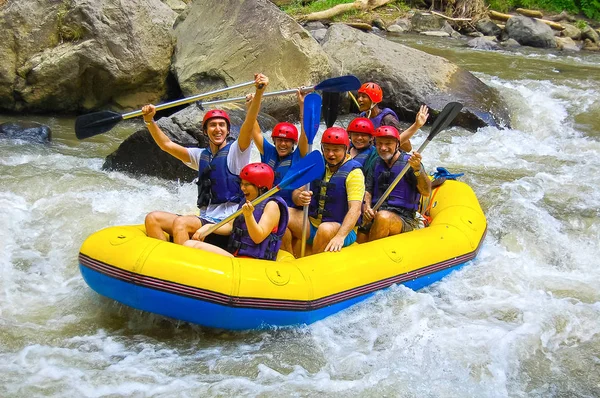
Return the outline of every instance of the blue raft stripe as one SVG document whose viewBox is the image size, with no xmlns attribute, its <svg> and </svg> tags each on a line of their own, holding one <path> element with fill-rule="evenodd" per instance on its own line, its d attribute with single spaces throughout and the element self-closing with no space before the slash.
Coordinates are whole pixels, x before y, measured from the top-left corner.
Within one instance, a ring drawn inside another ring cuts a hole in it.
<svg viewBox="0 0 600 398">
<path fill-rule="evenodd" d="M 475 258 L 487 233 L 485 230 L 477 248 L 472 252 L 406 273 L 398 275 L 314 300 L 292 300 L 265 298 L 238 297 L 212 291 L 130 272 L 91 258 L 81 253 L 79 255 L 79 261 L 80 265 L 105 275 L 128 283 L 173 294 L 236 308 L 242 308 L 295 311 L 311 311 L 340 303 L 381 290 L 395 284 L 403 284 L 416 290 L 440 279 L 438 278 L 422 285 L 417 280 L 425 279 L 432 274 L 437 273 L 454 268 Z"/>
</svg>

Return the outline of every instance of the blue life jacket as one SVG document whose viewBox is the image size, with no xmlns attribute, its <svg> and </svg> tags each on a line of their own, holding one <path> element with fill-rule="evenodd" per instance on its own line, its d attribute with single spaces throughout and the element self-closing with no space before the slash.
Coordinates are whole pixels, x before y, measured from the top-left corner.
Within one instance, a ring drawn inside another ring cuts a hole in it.
<svg viewBox="0 0 600 398">
<path fill-rule="evenodd" d="M 402 171 L 410 157 L 410 154 L 402 152 L 400 156 L 390 169 L 380 157 L 375 164 L 373 176 L 374 180 L 372 206 L 378 201 L 396 177 Z M 407 173 L 401 179 L 383 203 L 395 207 L 403 207 L 413 211 L 417 211 L 421 195 L 418 193 L 416 180 Z"/>
<path fill-rule="evenodd" d="M 318 218 L 318 214 L 322 214 L 322 222 L 335 222 L 342 223 L 348 211 L 348 200 L 345 181 L 348 175 L 353 169 L 361 168 L 361 164 L 353 159 L 351 159 L 340 166 L 327 183 L 323 179 L 311 181 L 310 189 L 313 193 L 309 207 L 309 215 L 314 218 Z M 324 198 L 324 208 L 319 208 L 319 201 Z M 326 186 L 325 194 L 321 196 L 321 187 Z"/>
<path fill-rule="evenodd" d="M 239 176 L 234 174 L 229 171 L 227 163 L 227 157 L 232 143 L 230 142 L 226 146 L 219 150 L 214 157 L 210 149 L 204 150 L 201 155 L 199 163 L 198 174 L 198 195 L 197 206 L 201 208 L 210 204 L 219 204 L 228 202 L 239 203 L 244 196 L 240 187 L 240 180 Z"/>
<path fill-rule="evenodd" d="M 265 200 L 257 205 L 254 210 L 253 215 L 256 221 L 259 222 L 267 202 L 274 201 L 278 204 L 280 212 L 280 217 L 276 232 L 271 232 L 261 243 L 257 244 L 253 241 L 248 232 L 247 224 L 243 215 L 238 216 L 234 221 L 232 233 L 229 238 L 228 251 L 233 254 L 234 252 L 238 256 L 245 256 L 260 259 L 275 260 L 282 243 L 282 238 L 287 228 L 289 217 L 288 209 L 287 205 L 283 199 L 277 196 L 274 196 Z"/>
<path fill-rule="evenodd" d="M 376 129 L 382 125 L 383 118 L 388 115 L 392 115 L 397 119 L 395 120 L 399 120 L 399 119 L 396 113 L 392 110 L 388 108 L 383 108 L 379 114 L 375 117 L 369 119 L 371 120 L 373 124 L 375 129 Z M 366 117 L 366 112 L 363 112 L 359 115 L 362 117 Z"/>
<path fill-rule="evenodd" d="M 367 160 L 376 149 L 373 145 L 368 146 L 370 147 L 361 150 L 353 159 L 361 164 L 361 169 L 362 167 L 364 171 L 364 167 Z"/>
<path fill-rule="evenodd" d="M 283 158 L 280 158 L 274 146 L 265 141 L 263 148 L 263 154 L 261 154 L 261 162 L 268 164 L 274 171 L 275 178 L 274 179 L 274 186 L 279 184 L 283 179 L 294 162 L 300 158 L 299 150 L 297 147 L 289 154 Z M 289 189 L 284 189 L 278 192 L 278 196 L 284 199 L 289 207 L 295 207 L 292 198 L 292 194 L 293 190 Z"/>
</svg>

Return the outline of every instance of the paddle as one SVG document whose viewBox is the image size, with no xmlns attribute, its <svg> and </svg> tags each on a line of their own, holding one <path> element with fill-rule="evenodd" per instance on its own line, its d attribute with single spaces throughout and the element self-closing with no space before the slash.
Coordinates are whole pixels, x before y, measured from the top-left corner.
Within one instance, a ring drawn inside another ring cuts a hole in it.
<svg viewBox="0 0 600 398">
<path fill-rule="evenodd" d="M 296 189 L 308 183 L 313 180 L 321 178 L 325 170 L 325 165 L 322 155 L 317 151 L 309 154 L 296 163 L 291 166 L 283 180 L 277 185 L 265 193 L 254 199 L 251 203 L 255 206 L 266 199 L 283 189 Z M 203 237 L 207 236 L 242 213 L 241 207 L 239 210 L 227 217 L 207 230 Z"/>
<path fill-rule="evenodd" d="M 315 91 L 322 91 L 325 93 L 336 93 L 360 89 L 360 81 L 354 75 L 347 75 L 338 77 L 327 79 L 314 86 L 303 88 L 303 93 L 309 93 Z M 222 104 L 236 102 L 242 102 L 246 100 L 245 96 L 241 97 L 237 97 L 226 99 L 203 102 L 198 102 L 198 104 L 201 108 L 205 106 Z M 296 93 L 298 89 L 289 89 L 280 91 L 264 93 L 262 98 Z"/>
<path fill-rule="evenodd" d="M 323 92 L 323 117 L 325 121 L 327 128 L 332 127 L 337 119 L 339 107 L 340 99 L 340 92 L 335 93 L 331 92 Z"/>
<path fill-rule="evenodd" d="M 142 115 L 142 110 L 121 114 L 110 111 L 103 111 L 82 115 L 76 118 L 75 127 L 75 131 L 77 139 L 85 139 L 109 131 L 118 123 L 123 120 L 128 119 Z M 201 94 L 196 95 L 156 106 L 157 111 L 193 102 L 203 98 L 213 96 L 236 89 L 250 86 L 255 84 L 254 80 L 248 82 Z"/>
<path fill-rule="evenodd" d="M 321 97 L 316 93 L 311 93 L 306 96 L 304 102 L 304 116 L 302 121 L 308 142 L 308 148 L 309 154 L 313 153 L 312 148 L 313 141 L 319 128 L 322 102 Z M 305 253 L 306 239 L 305 233 L 308 228 L 308 207 L 307 205 L 303 207 L 303 216 L 301 248 L 301 252 L 300 257 L 304 257 Z M 307 183 L 305 187 L 307 191 L 311 187 Z"/>
<path fill-rule="evenodd" d="M 444 108 L 433 123 L 430 133 L 423 144 L 418 148 L 417 152 L 421 153 L 424 149 L 433 139 L 439 132 L 449 126 L 450 124 L 459 113 L 463 106 L 462 104 L 455 102 L 449 102 Z M 401 179 L 406 173 L 411 165 L 407 163 L 402 170 L 390 185 L 381 197 L 373 207 L 373 211 L 377 211 Z"/>
</svg>

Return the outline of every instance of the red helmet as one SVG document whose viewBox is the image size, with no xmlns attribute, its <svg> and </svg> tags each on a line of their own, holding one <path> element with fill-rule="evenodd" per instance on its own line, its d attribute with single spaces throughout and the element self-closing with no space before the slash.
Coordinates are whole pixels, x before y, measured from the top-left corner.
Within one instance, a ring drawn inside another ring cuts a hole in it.
<svg viewBox="0 0 600 398">
<path fill-rule="evenodd" d="M 366 134 L 373 135 L 375 130 L 374 126 L 371 120 L 363 117 L 359 117 L 352 120 L 348 126 L 347 131 L 349 133 L 361 133 Z"/>
<path fill-rule="evenodd" d="M 276 125 L 275 126 L 272 131 L 271 138 L 284 138 L 293 140 L 296 144 L 298 141 L 298 132 L 297 128 L 293 124 L 285 122 L 281 122 Z"/>
<path fill-rule="evenodd" d="M 395 127 L 391 126 L 380 126 L 380 127 L 376 129 L 374 137 L 388 137 L 397 139 L 398 141 L 400 140 L 400 136 L 398 131 Z"/>
<path fill-rule="evenodd" d="M 377 103 L 381 102 L 383 98 L 383 94 L 382 90 L 380 86 L 376 84 L 371 82 L 364 83 L 359 89 L 357 93 L 364 93 L 370 98 L 373 103 Z"/>
<path fill-rule="evenodd" d="M 348 134 L 344 128 L 338 127 L 330 127 L 325 130 L 322 137 L 321 144 L 333 144 L 344 145 L 349 148 L 349 141 Z"/>
<path fill-rule="evenodd" d="M 266 187 L 267 189 L 271 189 L 273 185 L 274 179 L 274 172 L 272 168 L 268 165 L 264 163 L 252 163 L 247 165 L 241 170 L 240 174 L 240 178 L 247 181 L 260 188 Z"/>
<path fill-rule="evenodd" d="M 230 127 L 230 120 L 229 116 L 225 111 L 221 110 L 211 110 L 207 112 L 206 112 L 203 118 L 202 128 L 205 129 L 206 125 L 206 124 L 210 119 L 217 118 L 222 118 L 226 120 L 228 128 L 229 131 Z"/>
</svg>

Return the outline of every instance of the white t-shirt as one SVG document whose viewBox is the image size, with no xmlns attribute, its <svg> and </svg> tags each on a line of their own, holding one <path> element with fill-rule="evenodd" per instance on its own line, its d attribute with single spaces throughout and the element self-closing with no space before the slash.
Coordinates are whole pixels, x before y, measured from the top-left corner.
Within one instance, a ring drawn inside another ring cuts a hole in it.
<svg viewBox="0 0 600 398">
<path fill-rule="evenodd" d="M 232 202 L 226 202 L 219 204 L 213 204 L 200 208 L 200 217 L 213 222 L 218 223 L 228 216 L 234 213 L 238 208 L 239 204 Z M 227 158 L 228 169 L 232 174 L 239 175 L 243 167 L 250 163 L 251 150 L 253 143 L 244 151 L 240 150 L 237 139 L 231 146 Z M 189 163 L 183 162 L 187 166 L 198 171 L 201 154 L 205 151 L 210 151 L 210 148 L 187 148 L 190 159 Z"/>
</svg>

